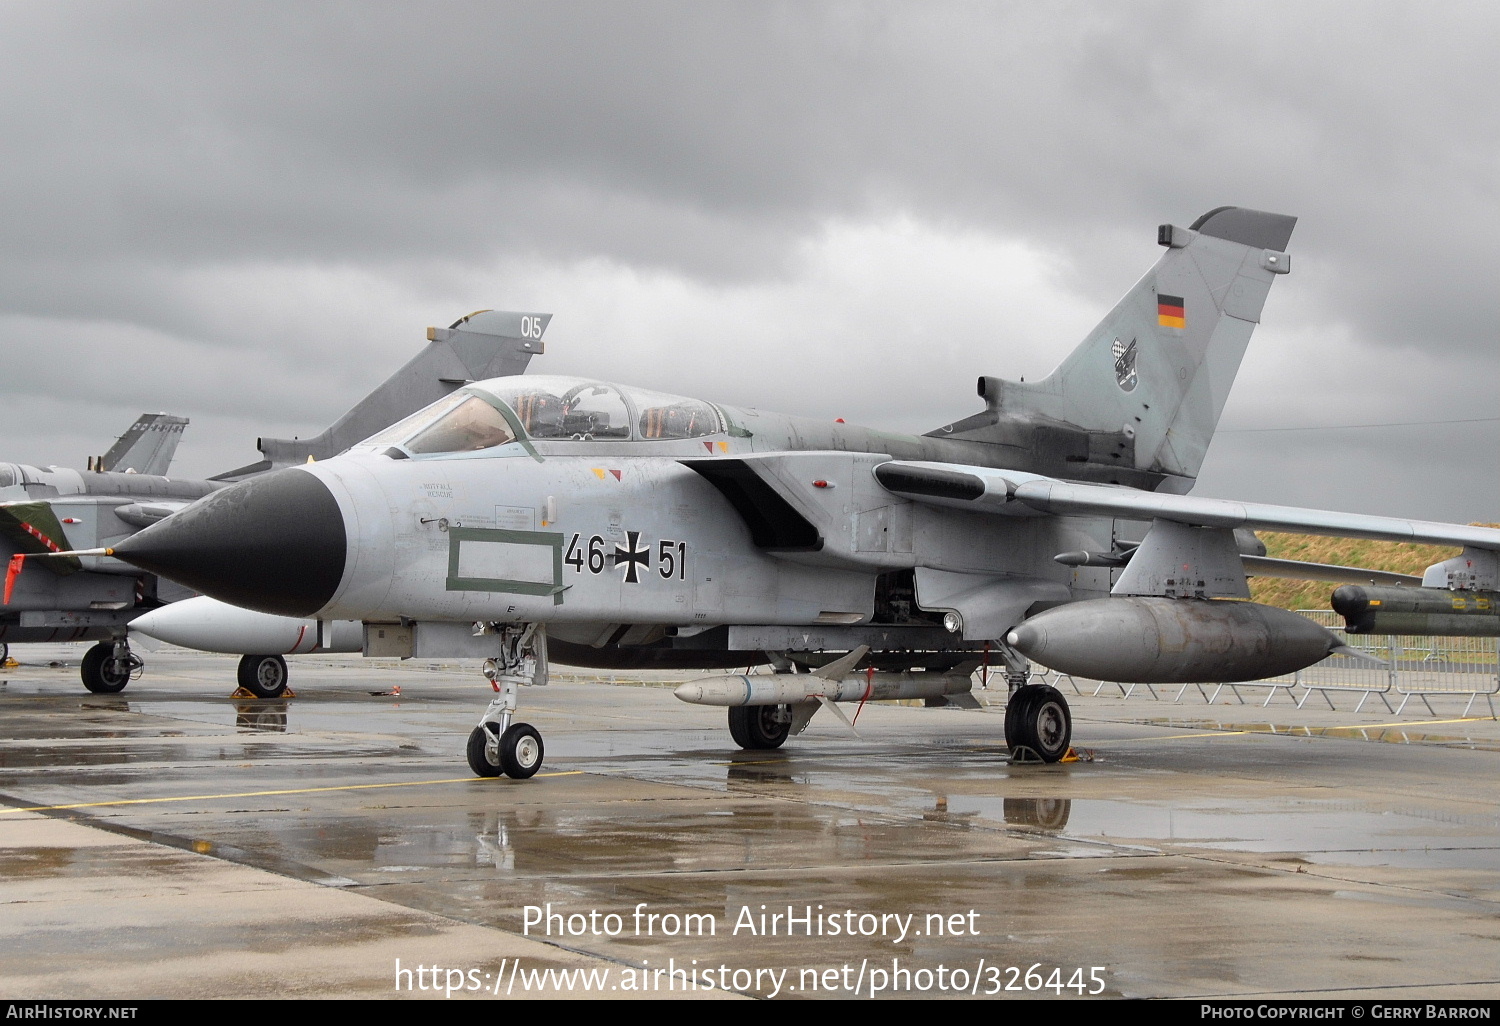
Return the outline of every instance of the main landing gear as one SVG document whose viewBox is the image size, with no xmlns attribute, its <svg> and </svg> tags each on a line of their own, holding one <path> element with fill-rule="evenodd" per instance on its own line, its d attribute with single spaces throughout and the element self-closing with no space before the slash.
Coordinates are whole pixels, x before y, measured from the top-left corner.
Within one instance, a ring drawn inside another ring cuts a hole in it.
<svg viewBox="0 0 1500 1026">
<path fill-rule="evenodd" d="M 1016 762 L 1034 758 L 1046 763 L 1056 763 L 1068 753 L 1071 737 L 1071 714 L 1065 698 L 1058 690 L 1050 686 L 1037 684 L 1024 686 L 1011 693 L 1005 712 L 1005 734 L 1007 744 Z"/>
<path fill-rule="evenodd" d="M 282 696 L 287 691 L 289 676 L 287 664 L 281 655 L 244 655 L 238 664 L 237 677 L 239 686 L 259 698 L 274 698 Z"/>
<path fill-rule="evenodd" d="M 518 705 L 517 690 L 521 686 L 546 684 L 548 675 L 545 632 L 540 624 L 484 625 L 482 633 L 495 635 L 499 642 L 500 656 L 486 661 L 483 672 L 497 694 L 468 738 L 467 760 L 472 772 L 481 777 L 509 776 L 514 779 L 528 779 L 540 769 L 544 756 L 544 745 L 539 731 L 529 724 L 511 722 Z"/>
<path fill-rule="evenodd" d="M 143 661 L 131 651 L 127 639 L 122 637 L 118 639 L 102 641 L 92 646 L 84 656 L 81 664 L 80 673 L 83 684 L 90 692 L 98 694 L 111 694 L 121 692 L 133 678 L 138 676 L 144 665 Z"/>
<path fill-rule="evenodd" d="M 1013 761 L 1040 761 L 1044 763 L 1056 763 L 1069 752 L 1071 737 L 1071 714 L 1067 701 L 1060 691 L 1048 685 L 1029 683 L 1030 666 L 1025 657 L 1004 644 L 996 646 L 1005 661 L 1009 694 L 1005 710 L 1004 728 L 1006 743 Z"/>
<path fill-rule="evenodd" d="M 758 705 L 754 706 L 733 706 L 728 709 L 728 724 L 732 738 L 743 750 L 771 750 L 780 747 L 790 734 L 793 717 L 789 705 Z"/>
</svg>

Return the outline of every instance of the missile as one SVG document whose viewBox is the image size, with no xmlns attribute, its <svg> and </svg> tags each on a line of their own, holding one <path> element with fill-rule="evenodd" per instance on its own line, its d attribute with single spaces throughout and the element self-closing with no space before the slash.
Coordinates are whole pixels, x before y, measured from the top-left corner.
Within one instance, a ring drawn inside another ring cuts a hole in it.
<svg viewBox="0 0 1500 1026">
<path fill-rule="evenodd" d="M 850 702 L 932 698 L 969 693 L 972 687 L 972 674 L 920 672 L 871 672 L 851 674 L 834 681 L 813 674 L 739 675 L 701 678 L 682 684 L 673 692 L 678 699 L 690 704 L 733 707 L 738 706 L 793 705 L 813 701 Z"/>
<path fill-rule="evenodd" d="M 363 625 L 356 621 L 321 621 L 262 613 L 244 609 L 207 597 L 196 597 L 161 607 L 131 621 L 129 629 L 167 643 L 205 651 L 252 655 L 295 654 L 313 651 L 356 652 L 363 650 Z"/>
<path fill-rule="evenodd" d="M 1299 670 L 1345 648 L 1334 634 L 1296 613 L 1248 602 L 1150 597 L 1114 597 L 1062 605 L 1036 615 L 1009 632 L 1006 642 L 1041 665 L 1070 675 L 1128 683 L 1224 683 L 1263 679 Z"/>
<path fill-rule="evenodd" d="M 1492 591 L 1346 585 L 1335 590 L 1332 597 L 1332 608 L 1345 618 L 1348 634 L 1401 634 L 1431 636 L 1500 636 L 1500 593 Z"/>
</svg>

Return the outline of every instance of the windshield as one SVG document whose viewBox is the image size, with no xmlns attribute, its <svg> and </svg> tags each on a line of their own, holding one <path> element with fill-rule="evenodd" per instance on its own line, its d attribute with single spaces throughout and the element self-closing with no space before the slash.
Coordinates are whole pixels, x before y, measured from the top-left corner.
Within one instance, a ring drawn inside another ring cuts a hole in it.
<svg viewBox="0 0 1500 1026">
<path fill-rule="evenodd" d="M 477 451 L 515 441 L 515 434 L 498 409 L 477 396 L 469 396 L 456 407 L 412 438 L 405 446 L 413 454 Z"/>
<path fill-rule="evenodd" d="M 400 445 L 413 455 L 452 452 L 470 452 L 505 444 L 516 440 L 515 432 L 505 417 L 492 402 L 466 391 L 451 394 L 369 438 L 360 445 L 373 447 Z"/>
</svg>

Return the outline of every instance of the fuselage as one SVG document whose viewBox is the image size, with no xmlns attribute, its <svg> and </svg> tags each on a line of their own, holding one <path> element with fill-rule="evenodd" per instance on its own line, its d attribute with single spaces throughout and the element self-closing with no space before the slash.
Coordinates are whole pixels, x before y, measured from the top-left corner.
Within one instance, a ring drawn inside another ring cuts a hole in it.
<svg viewBox="0 0 1500 1026">
<path fill-rule="evenodd" d="M 869 472 L 887 458 L 1001 467 L 993 447 L 977 442 L 898 434 L 724 406 L 580 379 L 525 376 L 475 383 L 335 458 L 278 473 L 314 477 L 332 499 L 318 515 L 291 511 L 262 548 L 242 553 L 241 563 L 263 562 L 293 530 L 324 541 L 307 549 L 310 557 L 342 545 L 344 557 L 290 606 L 284 593 L 257 605 L 254 588 L 216 596 L 264 611 L 335 620 L 396 621 L 547 622 L 559 641 L 602 646 L 625 625 L 670 629 L 678 635 L 725 623 L 783 625 L 868 623 L 876 619 L 877 578 L 922 567 L 926 571 L 996 575 L 1047 585 L 1054 601 L 1104 594 L 1109 571 L 1059 566 L 1051 557 L 1057 552 L 1110 545 L 1111 521 L 1037 516 L 996 519 L 911 502 L 880 489 Z M 802 524 L 818 534 L 816 544 L 782 545 L 766 540 L 703 466 L 762 456 L 805 461 L 780 468 Z M 232 489 L 175 520 L 207 522 L 210 505 L 231 506 Z M 285 585 L 301 568 L 293 566 L 267 580 Z M 188 582 L 214 595 L 214 584 L 196 577 Z M 226 524 L 223 542 L 232 548 L 236 529 Z M 268 488 L 251 480 L 235 489 Z"/>
</svg>

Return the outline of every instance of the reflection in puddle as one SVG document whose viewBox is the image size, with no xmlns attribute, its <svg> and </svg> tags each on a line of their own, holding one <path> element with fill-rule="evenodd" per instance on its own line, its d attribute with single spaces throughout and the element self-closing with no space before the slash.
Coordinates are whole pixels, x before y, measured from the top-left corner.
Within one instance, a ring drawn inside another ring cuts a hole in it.
<svg viewBox="0 0 1500 1026">
<path fill-rule="evenodd" d="M 1364 865 L 1437 866 L 1448 868 L 1492 868 L 1500 856 L 1500 816 L 1460 814 L 1416 807 L 1383 808 L 1362 803 L 1327 801 L 1243 801 L 1232 807 L 1201 805 L 1168 805 L 1091 799 L 1023 799 L 956 795 L 949 800 L 955 812 L 970 812 L 1014 826 L 1064 832 L 1068 838 L 1106 840 L 1112 843 L 1172 844 L 1231 851 L 1305 853 L 1309 861 Z"/>
<path fill-rule="evenodd" d="M 739 751 L 732 754 L 728 762 L 726 778 L 730 785 L 749 785 L 780 782 L 809 783 L 808 774 L 804 765 L 800 774 L 794 771 L 794 760 L 786 754 L 757 751 Z"/>
<path fill-rule="evenodd" d="M 235 701 L 234 705 L 236 712 L 236 729 L 243 731 L 259 731 L 286 732 L 288 719 L 288 701 L 284 698 Z"/>
<path fill-rule="evenodd" d="M 1072 803 L 1071 799 L 1055 798 L 1004 798 L 1003 803 L 1003 818 L 1008 825 L 1034 828 L 1049 832 L 1061 831 L 1069 825 Z"/>
<path fill-rule="evenodd" d="M 100 711 L 120 713 L 127 713 L 131 711 L 130 700 L 124 697 L 116 695 L 94 695 L 80 700 L 80 709 L 87 711 Z"/>
</svg>

